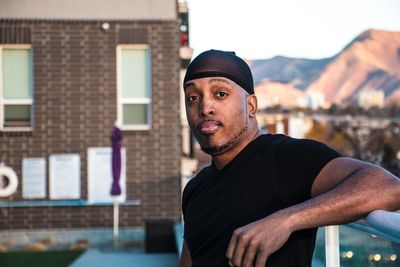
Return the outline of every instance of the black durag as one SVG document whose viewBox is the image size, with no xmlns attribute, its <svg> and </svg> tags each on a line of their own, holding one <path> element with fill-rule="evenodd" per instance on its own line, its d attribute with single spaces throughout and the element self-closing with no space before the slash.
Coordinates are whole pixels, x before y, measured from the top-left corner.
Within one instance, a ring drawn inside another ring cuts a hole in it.
<svg viewBox="0 0 400 267">
<path fill-rule="evenodd" d="M 233 52 L 229 52 L 217 50 L 208 50 L 198 55 L 190 64 L 185 75 L 183 84 L 184 88 L 187 82 L 194 79 L 209 77 L 223 77 L 229 79 L 237 84 L 251 95 L 254 94 L 254 85 L 251 71 L 247 63 Z"/>
</svg>

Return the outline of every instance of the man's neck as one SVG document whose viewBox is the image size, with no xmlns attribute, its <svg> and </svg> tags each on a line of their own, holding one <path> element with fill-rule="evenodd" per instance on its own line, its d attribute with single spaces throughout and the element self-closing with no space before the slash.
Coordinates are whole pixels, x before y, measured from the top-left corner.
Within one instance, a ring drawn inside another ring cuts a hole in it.
<svg viewBox="0 0 400 267">
<path fill-rule="evenodd" d="M 259 136 L 261 135 L 260 131 L 257 129 L 256 131 L 252 133 L 245 137 L 243 141 L 239 143 L 238 144 L 227 151 L 223 153 L 215 155 L 212 156 L 212 160 L 218 170 L 220 170 L 225 166 L 232 160 L 250 143 Z"/>
</svg>

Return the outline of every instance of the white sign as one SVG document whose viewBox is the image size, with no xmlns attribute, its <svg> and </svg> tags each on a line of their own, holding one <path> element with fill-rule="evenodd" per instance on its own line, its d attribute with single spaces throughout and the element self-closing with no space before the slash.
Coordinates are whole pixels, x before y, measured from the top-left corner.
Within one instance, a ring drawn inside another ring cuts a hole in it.
<svg viewBox="0 0 400 267">
<path fill-rule="evenodd" d="M 49 160 L 50 170 L 50 199 L 80 199 L 80 156 L 77 154 L 59 154 L 57 155 L 51 155 Z"/>
<path fill-rule="evenodd" d="M 111 203 L 115 201 L 115 199 L 121 202 L 126 202 L 126 152 L 125 148 L 121 148 L 121 172 L 120 179 L 119 183 L 121 188 L 121 195 L 115 198 L 111 194 L 111 188 L 113 179 L 112 172 L 112 147 L 99 147 L 97 148 L 88 148 L 88 202 L 93 203 Z"/>
<path fill-rule="evenodd" d="M 24 158 L 22 162 L 22 197 L 30 199 L 33 198 L 46 198 L 46 162 L 45 158 Z"/>
</svg>

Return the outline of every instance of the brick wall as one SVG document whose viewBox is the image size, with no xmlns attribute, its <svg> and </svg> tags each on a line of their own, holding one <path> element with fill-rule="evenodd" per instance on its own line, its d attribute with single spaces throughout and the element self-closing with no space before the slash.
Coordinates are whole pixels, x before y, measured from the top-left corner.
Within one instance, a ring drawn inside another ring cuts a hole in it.
<svg viewBox="0 0 400 267">
<path fill-rule="evenodd" d="M 178 219 L 180 215 L 180 150 L 179 89 L 178 25 L 177 21 L 110 22 L 111 28 L 107 31 L 101 30 L 101 21 L 23 21 L 2 19 L 0 23 L 0 44 L 28 43 L 33 47 L 34 88 L 34 128 L 32 132 L 0 132 L 0 158 L 4 157 L 6 164 L 14 169 L 21 180 L 22 159 L 26 157 L 44 157 L 47 161 L 47 182 L 48 180 L 48 159 L 51 154 L 62 153 L 78 153 L 81 158 L 81 197 L 87 200 L 87 147 L 110 146 L 110 135 L 116 116 L 116 45 L 121 44 L 148 44 L 151 50 L 152 62 L 152 129 L 148 131 L 123 131 L 123 144 L 127 153 L 127 199 L 140 199 L 142 204 L 138 206 L 125 206 L 120 208 L 121 226 L 141 226 L 146 218 L 167 218 Z M 72 207 L 0 207 L 0 229 L 74 228 L 79 227 L 103 227 L 112 225 L 112 206 L 74 206 Z M 17 193 L 9 198 L 0 200 L 15 201 L 22 201 L 22 188 L 20 183 Z"/>
</svg>

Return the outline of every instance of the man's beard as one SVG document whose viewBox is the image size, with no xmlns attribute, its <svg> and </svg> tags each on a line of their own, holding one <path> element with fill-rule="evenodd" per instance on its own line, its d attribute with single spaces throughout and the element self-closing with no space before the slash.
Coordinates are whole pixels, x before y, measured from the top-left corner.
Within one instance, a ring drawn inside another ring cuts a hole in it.
<svg viewBox="0 0 400 267">
<path fill-rule="evenodd" d="M 242 128 L 239 132 L 229 139 L 225 144 L 212 146 L 213 145 L 207 146 L 201 146 L 202 151 L 213 156 L 213 155 L 217 155 L 222 153 L 226 151 L 230 148 L 231 148 L 233 144 L 235 144 L 240 137 L 244 135 L 243 134 L 247 132 L 248 128 L 248 126 L 246 122 L 246 126 Z"/>
</svg>

